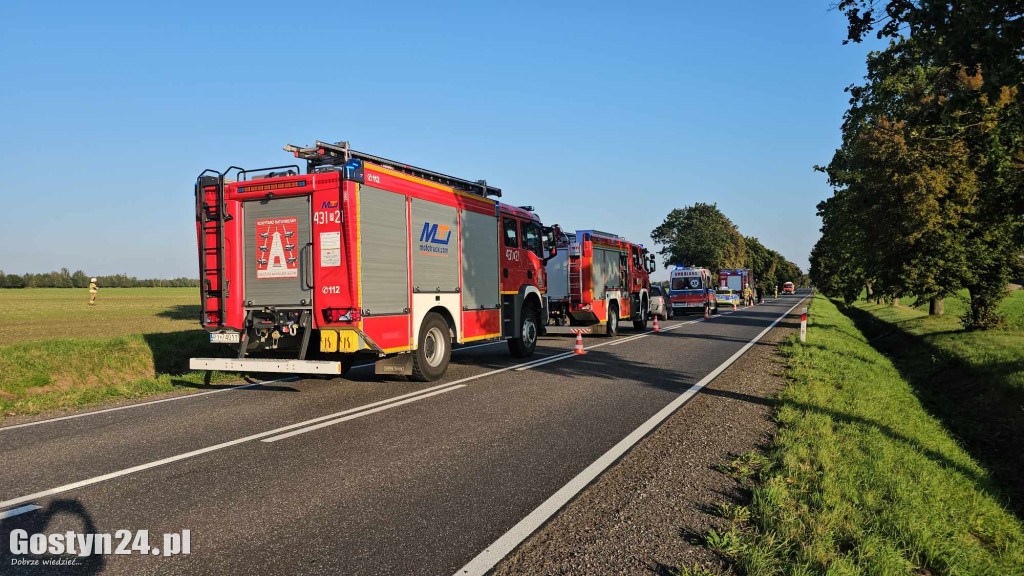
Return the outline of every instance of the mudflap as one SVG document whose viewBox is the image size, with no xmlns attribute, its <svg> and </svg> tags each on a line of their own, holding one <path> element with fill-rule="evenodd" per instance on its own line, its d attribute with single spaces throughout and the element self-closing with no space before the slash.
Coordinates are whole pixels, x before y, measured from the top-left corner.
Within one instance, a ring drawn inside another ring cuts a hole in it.
<svg viewBox="0 0 1024 576">
<path fill-rule="evenodd" d="M 375 364 L 375 374 L 380 375 L 411 375 L 413 367 L 413 353 L 403 353 L 377 360 Z"/>
<path fill-rule="evenodd" d="M 607 323 L 601 323 L 588 326 L 546 326 L 547 334 L 553 335 L 558 334 L 573 335 L 574 337 L 577 331 L 584 330 L 583 335 L 603 335 L 607 333 Z"/>
</svg>

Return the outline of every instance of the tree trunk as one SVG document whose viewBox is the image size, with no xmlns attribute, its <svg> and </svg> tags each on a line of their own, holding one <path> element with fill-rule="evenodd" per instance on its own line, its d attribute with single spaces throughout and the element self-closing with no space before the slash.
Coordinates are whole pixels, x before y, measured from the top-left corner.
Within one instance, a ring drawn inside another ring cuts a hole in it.
<svg viewBox="0 0 1024 576">
<path fill-rule="evenodd" d="M 867 283 L 866 286 L 866 300 L 870 302 L 873 296 L 873 291 L 871 283 Z"/>
<path fill-rule="evenodd" d="M 876 304 L 879 305 L 883 305 L 884 303 L 884 298 L 880 297 L 876 299 Z"/>
<path fill-rule="evenodd" d="M 944 298 L 932 298 L 929 303 L 929 315 L 933 315 L 936 316 L 944 314 Z"/>
<path fill-rule="evenodd" d="M 899 305 L 899 298 L 897 297 L 895 297 L 891 300 L 890 305 L 894 307 L 900 306 Z"/>
</svg>

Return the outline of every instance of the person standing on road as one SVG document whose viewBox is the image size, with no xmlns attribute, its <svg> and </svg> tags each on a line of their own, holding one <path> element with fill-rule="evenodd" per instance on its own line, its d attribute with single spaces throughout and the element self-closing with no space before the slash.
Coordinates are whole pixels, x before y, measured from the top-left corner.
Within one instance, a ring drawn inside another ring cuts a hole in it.
<svg viewBox="0 0 1024 576">
<path fill-rule="evenodd" d="M 742 295 L 743 297 L 744 306 L 750 306 L 752 302 L 752 291 L 748 282 L 744 287 Z"/>
<path fill-rule="evenodd" d="M 89 301 L 89 306 L 94 306 L 96 301 L 98 289 L 97 283 L 97 279 L 94 277 L 90 279 L 89 292 L 90 296 Z"/>
<path fill-rule="evenodd" d="M 760 304 L 764 304 L 764 290 L 763 283 L 759 283 L 756 285 L 756 289 L 757 303 Z"/>
</svg>

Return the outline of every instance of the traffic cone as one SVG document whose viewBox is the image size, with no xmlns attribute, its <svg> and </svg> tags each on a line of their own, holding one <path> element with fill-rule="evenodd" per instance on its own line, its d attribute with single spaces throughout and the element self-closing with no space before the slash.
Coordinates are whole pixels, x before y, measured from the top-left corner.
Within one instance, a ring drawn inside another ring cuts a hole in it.
<svg viewBox="0 0 1024 576">
<path fill-rule="evenodd" d="M 576 340 L 574 348 L 573 353 L 577 355 L 583 355 L 587 353 L 583 347 L 582 332 L 576 332 Z"/>
<path fill-rule="evenodd" d="M 733 300 L 733 311 L 737 311 L 738 309 L 738 307 L 737 300 Z"/>
<path fill-rule="evenodd" d="M 710 319 L 710 306 L 705 306 L 705 313 L 704 318 L 706 319 Z"/>
<path fill-rule="evenodd" d="M 658 316 L 654 316 L 653 327 L 653 332 L 659 332 L 660 330 L 658 318 Z"/>
</svg>

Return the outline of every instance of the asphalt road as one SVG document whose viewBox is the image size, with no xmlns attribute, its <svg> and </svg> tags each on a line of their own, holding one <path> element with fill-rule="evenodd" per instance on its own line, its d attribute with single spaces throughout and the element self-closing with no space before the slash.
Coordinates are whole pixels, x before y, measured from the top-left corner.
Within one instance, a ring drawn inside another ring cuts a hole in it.
<svg viewBox="0 0 1024 576">
<path fill-rule="evenodd" d="M 162 534 L 191 530 L 190 556 L 111 555 L 82 558 L 72 572 L 191 574 L 201 573 L 454 574 L 599 457 L 716 368 L 801 299 L 793 296 L 704 320 L 694 316 L 662 323 L 662 332 L 637 338 L 625 327 L 618 339 L 588 338 L 586 356 L 559 356 L 571 350 L 574 340 L 563 336 L 543 337 L 534 357 L 524 362 L 511 359 L 503 342 L 457 350 L 444 381 L 426 384 L 374 377 L 370 370 L 354 370 L 350 379 L 286 381 L 0 430 L 0 514 L 24 507 L 40 507 L 0 520 L 0 572 L 52 571 L 51 567 L 13 566 L 8 542 L 11 531 L 19 528 L 31 533 L 150 531 L 150 546 L 162 546 Z"/>
</svg>

